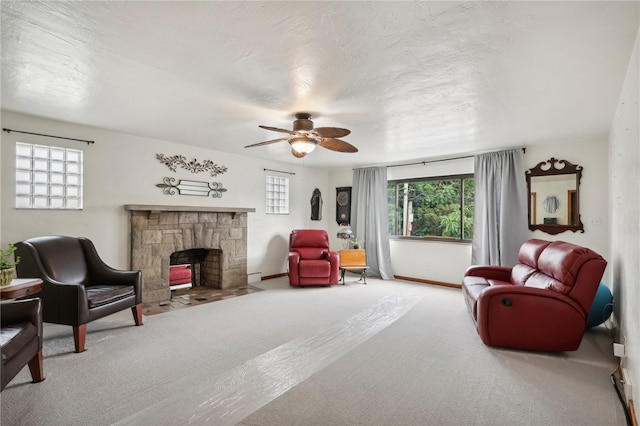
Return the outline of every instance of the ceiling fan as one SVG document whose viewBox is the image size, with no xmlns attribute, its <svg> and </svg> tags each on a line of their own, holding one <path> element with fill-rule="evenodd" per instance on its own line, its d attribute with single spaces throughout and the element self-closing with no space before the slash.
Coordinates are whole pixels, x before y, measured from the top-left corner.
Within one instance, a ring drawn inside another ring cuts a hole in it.
<svg viewBox="0 0 640 426">
<path fill-rule="evenodd" d="M 310 119 L 310 114 L 306 113 L 295 113 L 296 120 L 293 123 L 293 130 L 288 130 L 267 126 L 259 125 L 259 127 L 264 129 L 283 133 L 287 133 L 291 136 L 276 139 L 245 146 L 247 148 L 271 144 L 279 142 L 286 141 L 291 145 L 291 151 L 294 156 L 298 158 L 302 158 L 314 150 L 317 145 L 333 151 L 351 153 L 358 152 L 357 148 L 350 144 L 337 138 L 343 137 L 350 134 L 350 130 L 341 128 L 331 127 L 327 127 L 313 128 L 313 123 Z"/>
</svg>

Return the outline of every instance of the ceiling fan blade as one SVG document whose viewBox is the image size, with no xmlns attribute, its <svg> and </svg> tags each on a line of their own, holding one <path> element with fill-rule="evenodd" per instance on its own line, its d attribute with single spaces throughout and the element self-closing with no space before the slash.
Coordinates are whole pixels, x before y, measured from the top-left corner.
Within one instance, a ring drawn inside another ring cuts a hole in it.
<svg viewBox="0 0 640 426">
<path fill-rule="evenodd" d="M 358 149 L 354 146 L 346 142 L 339 139 L 331 138 L 324 138 L 318 145 L 322 147 L 334 151 L 340 152 L 353 153 L 358 152 Z"/>
<path fill-rule="evenodd" d="M 346 136 L 350 134 L 350 130 L 342 128 L 330 127 L 321 127 L 313 129 L 320 137 L 325 138 L 337 138 Z"/>
<path fill-rule="evenodd" d="M 306 156 L 306 153 L 296 151 L 292 148 L 291 152 L 293 153 L 291 154 L 297 158 L 302 158 Z"/>
<path fill-rule="evenodd" d="M 280 138 L 278 139 L 270 140 L 245 146 L 244 148 L 254 147 L 259 146 L 266 145 L 274 143 L 284 141 L 286 141 L 290 138 Z"/>
<path fill-rule="evenodd" d="M 259 125 L 259 127 L 267 130 L 279 132 L 283 133 L 287 133 L 293 135 L 297 135 L 297 132 L 290 130 L 283 129 L 279 128 L 261 125 Z"/>
</svg>

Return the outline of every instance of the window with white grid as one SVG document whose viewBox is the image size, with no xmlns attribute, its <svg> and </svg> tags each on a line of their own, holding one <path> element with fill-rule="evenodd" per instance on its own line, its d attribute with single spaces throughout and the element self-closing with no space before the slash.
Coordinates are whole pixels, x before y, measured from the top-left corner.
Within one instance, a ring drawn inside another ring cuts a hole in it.
<svg viewBox="0 0 640 426">
<path fill-rule="evenodd" d="M 266 214 L 289 214 L 289 179 L 287 178 L 272 176 L 266 176 Z"/>
<path fill-rule="evenodd" d="M 78 150 L 22 143 L 16 143 L 16 196 L 15 200 L 16 208 L 33 209 L 83 209 L 83 152 Z"/>
</svg>

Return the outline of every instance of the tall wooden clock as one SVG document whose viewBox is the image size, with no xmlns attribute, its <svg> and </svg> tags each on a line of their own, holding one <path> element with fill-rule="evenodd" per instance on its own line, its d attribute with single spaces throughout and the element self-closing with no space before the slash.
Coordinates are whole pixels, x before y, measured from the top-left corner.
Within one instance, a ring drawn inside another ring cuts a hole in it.
<svg viewBox="0 0 640 426">
<path fill-rule="evenodd" d="M 336 220 L 339 225 L 350 225 L 351 207 L 351 187 L 341 187 L 336 189 L 337 194 L 336 199 Z"/>
</svg>

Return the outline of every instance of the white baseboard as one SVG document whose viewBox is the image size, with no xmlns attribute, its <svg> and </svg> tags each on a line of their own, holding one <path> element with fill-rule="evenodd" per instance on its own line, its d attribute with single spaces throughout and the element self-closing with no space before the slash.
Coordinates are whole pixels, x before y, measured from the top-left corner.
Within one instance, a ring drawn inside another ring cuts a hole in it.
<svg viewBox="0 0 640 426">
<path fill-rule="evenodd" d="M 261 272 L 254 272 L 256 273 L 251 273 L 247 274 L 248 284 L 259 282 L 262 280 Z"/>
</svg>

